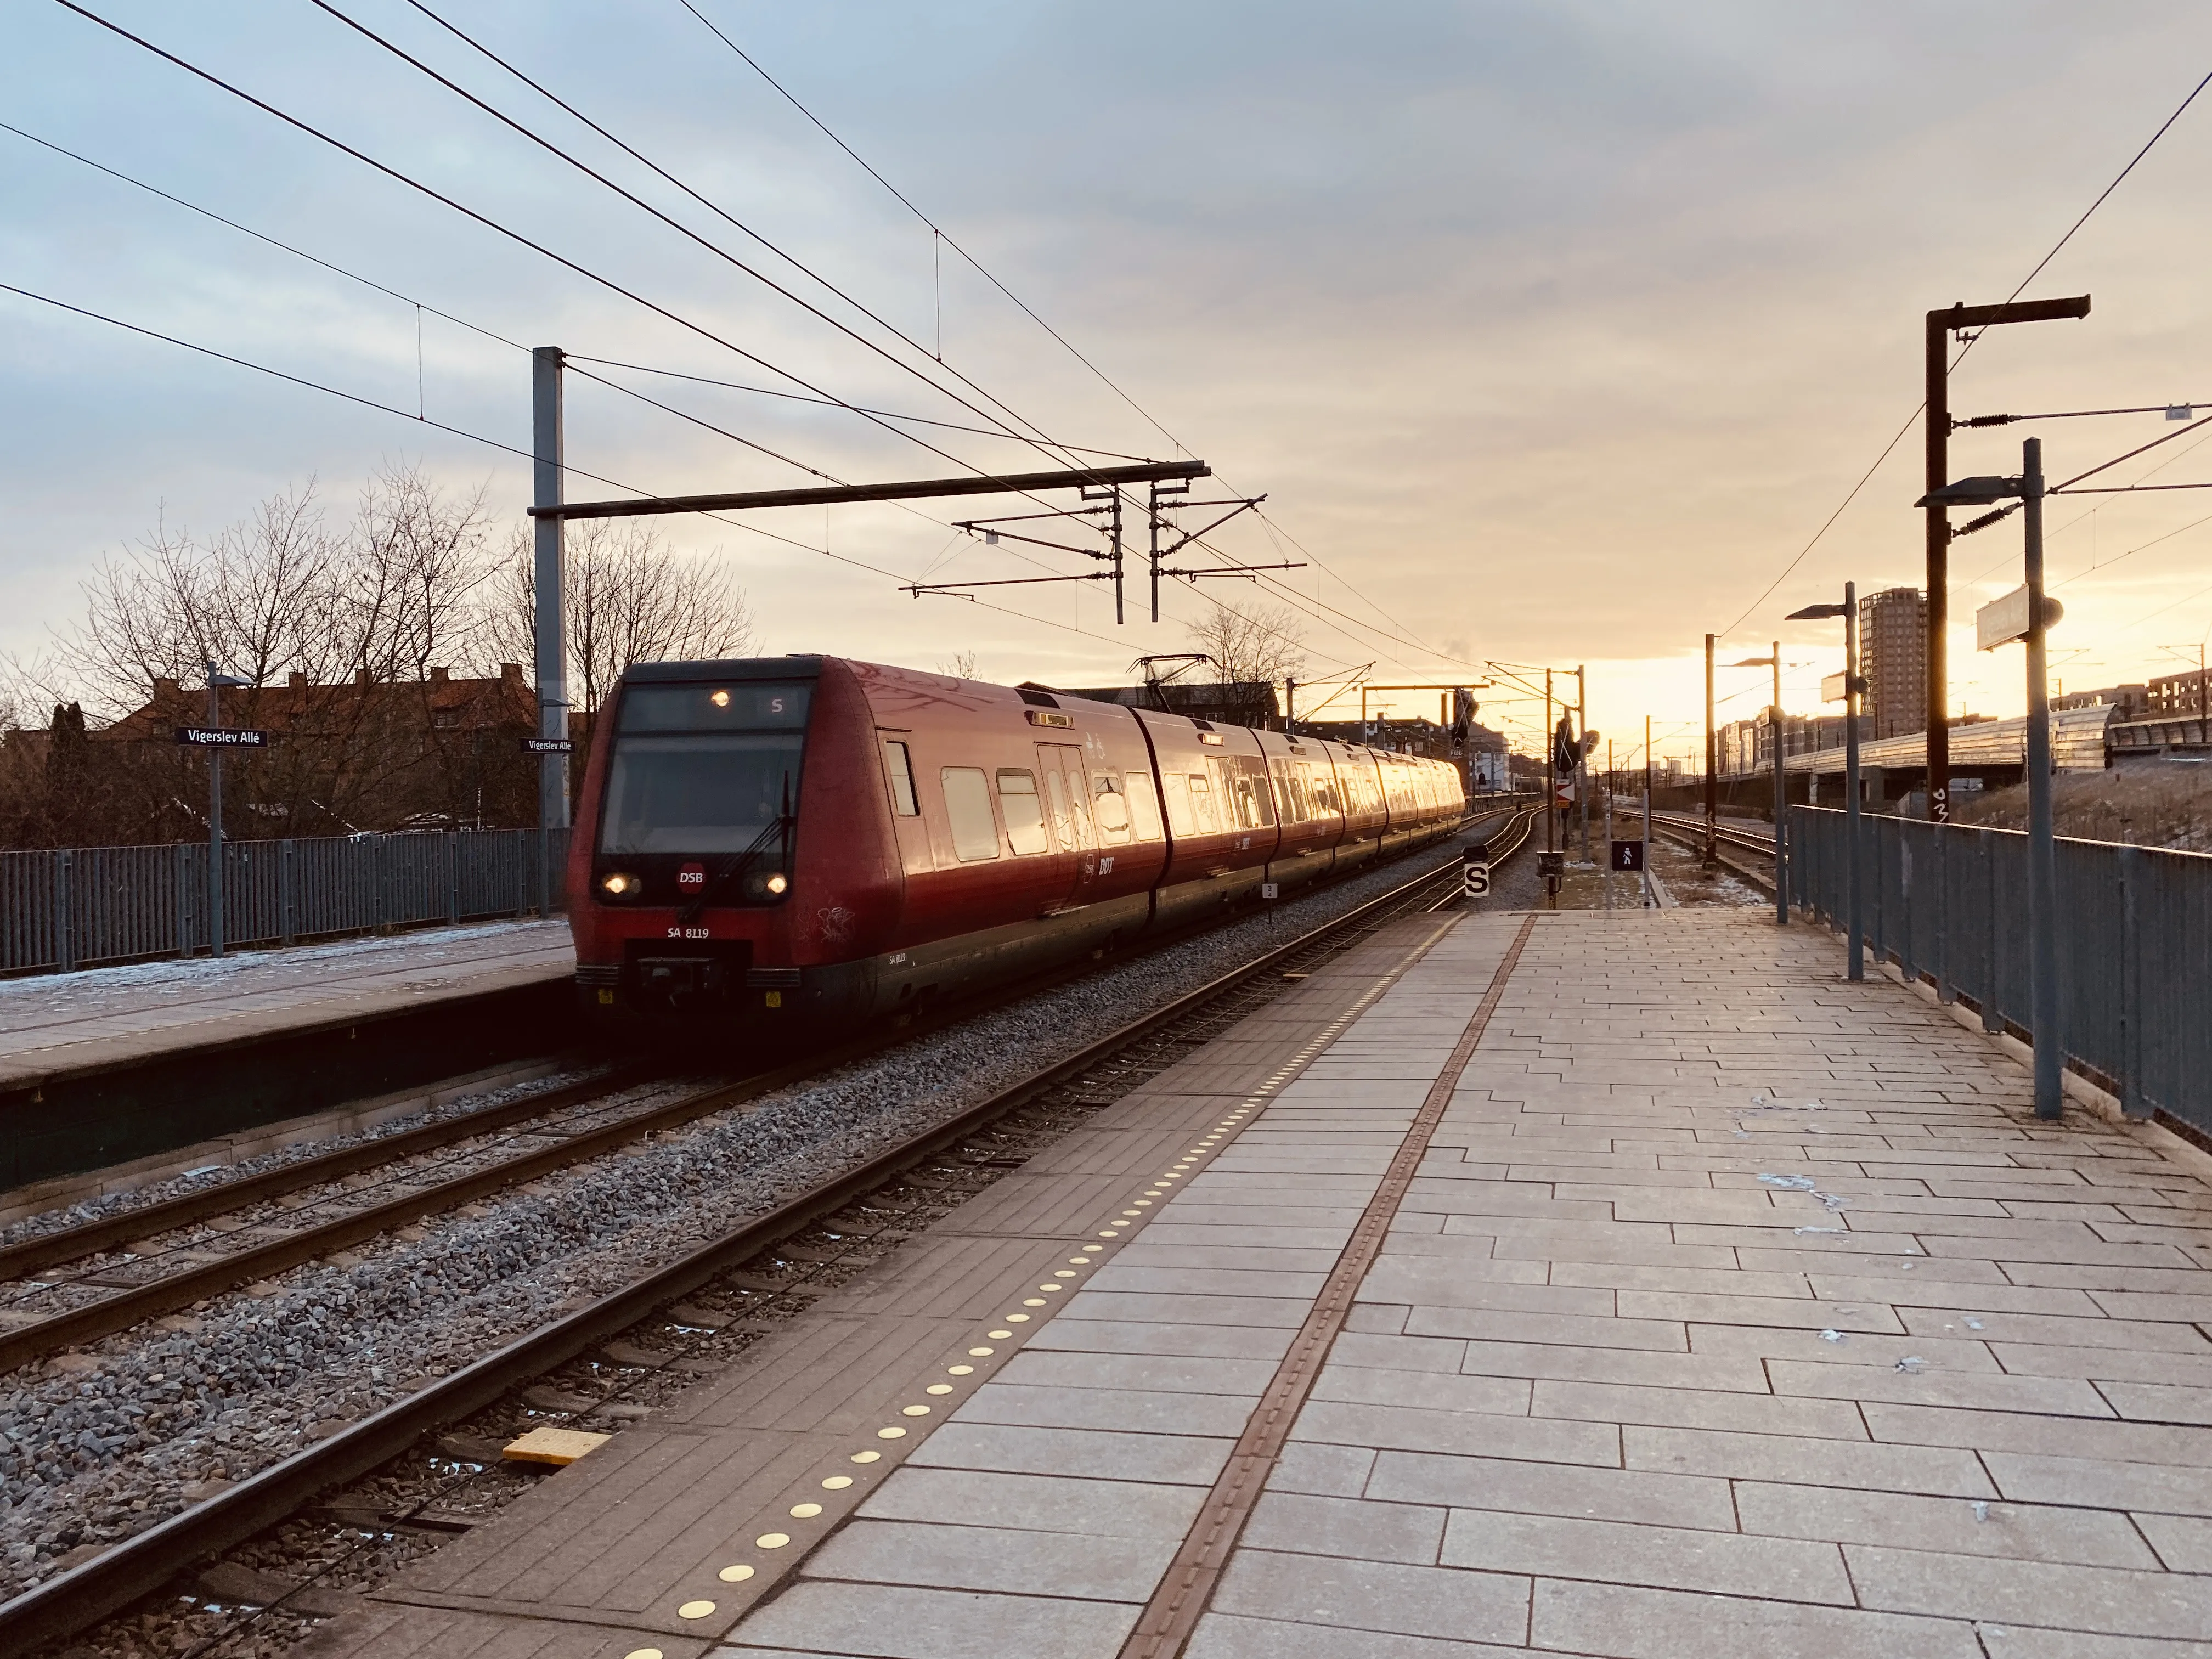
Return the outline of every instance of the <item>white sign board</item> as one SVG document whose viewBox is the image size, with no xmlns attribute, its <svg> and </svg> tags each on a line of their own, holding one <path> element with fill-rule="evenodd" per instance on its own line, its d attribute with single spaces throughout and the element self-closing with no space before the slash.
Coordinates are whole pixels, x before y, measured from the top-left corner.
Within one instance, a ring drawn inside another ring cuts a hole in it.
<svg viewBox="0 0 2212 1659">
<path fill-rule="evenodd" d="M 1486 862 L 1469 860 L 1463 864 L 1463 894 L 1468 897 L 1485 897 L 1491 891 L 1491 866 Z"/>
<path fill-rule="evenodd" d="M 2025 638 L 2029 631 L 2030 614 L 2027 589 L 2025 585 L 1976 611 L 1978 647 L 1984 652 Z M 2046 629 L 2062 619 L 2063 612 L 2059 602 L 2046 594 L 2043 605 Z"/>
<path fill-rule="evenodd" d="M 1845 700 L 1847 694 L 1847 675 L 1842 672 L 1824 677 L 1821 684 L 1821 697 L 1824 702 L 1838 702 Z"/>
</svg>

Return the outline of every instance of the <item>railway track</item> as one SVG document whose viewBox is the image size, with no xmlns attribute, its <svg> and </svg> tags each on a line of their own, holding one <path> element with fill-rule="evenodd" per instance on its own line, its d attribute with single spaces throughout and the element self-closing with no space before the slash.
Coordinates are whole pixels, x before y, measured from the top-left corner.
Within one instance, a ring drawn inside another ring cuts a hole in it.
<svg viewBox="0 0 2212 1659">
<path fill-rule="evenodd" d="M 77 1634 L 203 1560 L 295 1515 L 329 1489 L 361 1478 L 433 1434 L 595 1349 L 629 1352 L 616 1339 L 674 1302 L 734 1277 L 738 1299 L 775 1295 L 829 1271 L 887 1229 L 868 1220 L 937 1202 L 948 1208 L 1023 1159 L 1007 1121 L 1026 1115 L 1052 1138 L 1212 1037 L 1321 963 L 1398 915 L 1459 902 L 1459 868 L 1455 863 L 1419 875 L 777 1206 L 617 1290 L 546 1324 L 0 1606 L 0 1650 L 19 1652 Z M 197 1282 L 189 1299 L 306 1261 L 447 1204 L 461 1203 L 647 1133 L 742 1104 L 836 1062 L 822 1057 L 684 1096 L 475 1170 L 437 1188 L 394 1194 L 158 1282 L 63 1314 L 76 1332 L 120 1330 Z M 1492 863 L 1503 863 L 1528 842 L 1534 811 L 1515 806 L 1487 839 Z M 545 1420 L 577 1419 L 606 1411 L 626 1389 L 682 1357 L 675 1355 L 586 1401 L 538 1414 Z M 743 1267 L 842 1211 L 845 1218 L 828 1243 L 770 1258 L 766 1275 Z M 49 1340 L 62 1327 L 49 1320 L 7 1338 Z M 732 1322 L 711 1317 L 692 1330 L 704 1342 Z M 412 1514 L 452 1503 L 443 1486 Z M 142 1208 L 124 1231 L 142 1234 L 150 1224 Z M 331 1156 L 335 1161 L 379 1150 L 374 1143 Z M 25 1243 L 59 1249 L 69 1234 Z M 608 1087 L 605 1079 L 548 1093 Z"/>
<path fill-rule="evenodd" d="M 663 1100 L 624 1099 L 665 1074 L 638 1064 L 150 1205 L 0 1249 L 0 1372 L 114 1334 L 554 1172 L 632 1142 L 744 1104 L 792 1084 L 956 1024 L 975 1009 L 959 1006 L 928 1019 Z M 1086 971 L 1074 969 L 1028 988 L 1034 990 Z M 1508 809 L 1506 824 L 1524 823 L 1521 813 Z"/>
<path fill-rule="evenodd" d="M 1735 827 L 1723 822 L 1716 827 L 1715 837 L 1719 851 L 1719 861 L 1737 875 L 1771 895 L 1774 886 L 1772 835 Z M 1694 848 L 1703 848 L 1706 824 L 1702 815 L 1653 812 L 1653 830 Z"/>
</svg>

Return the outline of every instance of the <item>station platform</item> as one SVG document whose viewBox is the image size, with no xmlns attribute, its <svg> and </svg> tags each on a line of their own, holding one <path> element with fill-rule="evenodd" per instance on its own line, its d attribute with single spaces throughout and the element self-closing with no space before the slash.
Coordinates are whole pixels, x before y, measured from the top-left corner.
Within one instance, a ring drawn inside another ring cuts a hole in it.
<svg viewBox="0 0 2212 1659">
<path fill-rule="evenodd" d="M 563 919 L 459 927 L 273 951 L 0 981 L 0 1192 L 121 1164 L 333 1104 L 473 1069 L 554 1040 L 573 976 L 574 952 Z"/>
<path fill-rule="evenodd" d="M 915 1238 L 650 1421 L 622 1433 L 315 1634 L 318 1656 L 941 1659 L 1487 1659 L 1517 1651 L 1638 1659 L 2183 1659 L 2212 1649 L 2212 1165 L 2172 1135 L 2071 1108 L 2061 1124 L 2036 1121 L 2025 1068 L 1902 985 L 1845 982 L 1831 939 L 1737 910 L 1423 916 L 1395 922 Z"/>
</svg>

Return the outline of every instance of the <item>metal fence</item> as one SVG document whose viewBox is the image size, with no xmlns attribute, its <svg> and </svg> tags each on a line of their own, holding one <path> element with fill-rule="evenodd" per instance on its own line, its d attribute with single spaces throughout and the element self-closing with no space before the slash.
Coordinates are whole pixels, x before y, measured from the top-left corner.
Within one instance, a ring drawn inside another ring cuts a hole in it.
<svg viewBox="0 0 2212 1659">
<path fill-rule="evenodd" d="M 2061 1050 L 2070 1067 L 2120 1097 L 2130 1116 L 2162 1111 L 2201 1130 L 2212 1130 L 2212 1021 L 2205 1012 L 2212 986 L 2212 855 L 2062 838 L 2056 845 Z M 1868 814 L 1860 820 L 1863 922 L 1869 951 L 1897 963 L 1907 976 L 1930 978 L 1945 1001 L 1962 999 L 1979 1012 L 1984 1030 L 2030 1036 L 2027 837 L 2021 833 Z M 1847 917 L 1847 815 L 1842 810 L 1793 806 L 1790 811 L 1790 884 L 1792 903 L 1840 928 Z"/>
<path fill-rule="evenodd" d="M 560 908 L 568 831 L 520 830 L 374 834 L 313 839 L 226 842 L 222 885 L 225 945 L 275 945 L 407 926 L 549 913 Z M 210 948 L 209 848 L 198 843 L 0 852 L 0 974 L 49 971 L 202 953 Z"/>
</svg>

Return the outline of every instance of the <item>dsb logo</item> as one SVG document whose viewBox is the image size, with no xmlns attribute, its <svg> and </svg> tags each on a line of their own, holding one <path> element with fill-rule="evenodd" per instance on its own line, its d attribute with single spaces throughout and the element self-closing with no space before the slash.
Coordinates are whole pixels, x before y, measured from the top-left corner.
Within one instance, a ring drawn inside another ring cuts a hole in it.
<svg viewBox="0 0 2212 1659">
<path fill-rule="evenodd" d="M 707 873 L 703 864 L 694 862 L 681 866 L 678 874 L 678 887 L 702 887 L 706 884 Z"/>
</svg>

